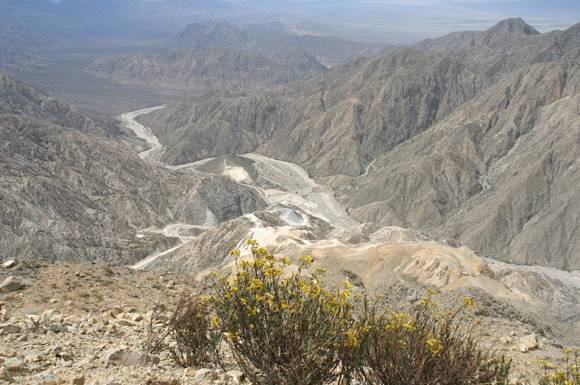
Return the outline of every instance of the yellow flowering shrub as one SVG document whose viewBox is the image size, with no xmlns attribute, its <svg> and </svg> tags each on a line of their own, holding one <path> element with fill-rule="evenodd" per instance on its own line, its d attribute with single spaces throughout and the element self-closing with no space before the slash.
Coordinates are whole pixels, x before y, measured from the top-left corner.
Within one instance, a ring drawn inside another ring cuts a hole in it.
<svg viewBox="0 0 580 385">
<path fill-rule="evenodd" d="M 358 343 L 352 324 L 352 305 L 350 299 L 351 286 L 346 285 L 340 290 L 329 290 L 325 288 L 319 273 L 308 269 L 313 264 L 313 258 L 309 256 L 301 257 L 298 269 L 288 269 L 290 262 L 287 258 L 278 258 L 254 242 L 250 242 L 253 256 L 251 260 L 237 261 L 237 271 L 231 276 L 222 278 L 215 286 L 215 299 L 213 304 L 236 362 L 252 383 L 258 385 L 318 385 L 332 382 L 338 377 L 342 350 Z"/>
<path fill-rule="evenodd" d="M 167 334 L 173 342 L 168 348 L 171 355 L 176 363 L 184 367 L 201 367 L 219 363 L 219 347 L 221 339 L 220 321 L 216 314 L 212 313 L 211 297 L 207 296 L 195 296 L 183 295 L 179 301 L 168 325 Z"/>
<path fill-rule="evenodd" d="M 441 311 L 432 297 L 438 293 L 430 291 L 428 296 L 419 302 L 410 312 L 393 311 L 366 300 L 355 325 L 358 330 L 359 343 L 357 350 L 350 354 L 356 362 L 356 376 L 360 382 L 370 385 L 449 385 L 468 384 L 472 385 L 495 384 L 507 384 L 509 365 L 502 359 L 497 359 L 480 351 L 475 341 L 470 334 L 461 327 L 457 319 L 459 311 Z"/>
<path fill-rule="evenodd" d="M 566 357 L 564 365 L 559 365 L 545 360 L 538 363 L 544 372 L 540 380 L 540 385 L 580 385 L 580 350 L 567 348 L 564 351 Z"/>
<path fill-rule="evenodd" d="M 179 364 L 186 366 L 220 365 L 220 342 L 225 342 L 239 368 L 253 385 L 324 385 L 340 379 L 339 383 L 348 384 L 353 380 L 366 385 L 507 385 L 509 363 L 481 351 L 470 333 L 462 327 L 458 316 L 463 309 L 476 307 L 472 297 L 464 297 L 459 310 L 440 309 L 434 298 L 439 293 L 433 289 L 410 311 L 391 310 L 374 301 L 353 294 L 353 285 L 348 279 L 337 288 L 329 289 L 322 280 L 323 268 L 316 267 L 312 256 L 301 257 L 294 266 L 288 257 L 277 257 L 251 239 L 247 244 L 252 250 L 251 258 L 242 259 L 238 248 L 229 253 L 236 258 L 236 271 L 226 276 L 216 275 L 211 297 L 183 297 L 170 324 L 170 331 L 173 342 L 171 353 Z M 544 385 L 579 385 L 560 373 L 546 373 Z"/>
</svg>

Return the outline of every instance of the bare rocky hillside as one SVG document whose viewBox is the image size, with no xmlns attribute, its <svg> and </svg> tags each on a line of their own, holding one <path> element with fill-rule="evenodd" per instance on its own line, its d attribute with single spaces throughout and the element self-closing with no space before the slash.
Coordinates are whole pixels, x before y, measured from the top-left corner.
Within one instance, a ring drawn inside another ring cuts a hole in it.
<svg viewBox="0 0 580 385">
<path fill-rule="evenodd" d="M 277 90 L 246 95 L 218 93 L 171 106 L 140 118 L 152 127 L 166 148 L 163 159 L 173 165 L 225 154 L 241 154 L 254 151 L 279 159 L 298 163 L 315 177 L 323 178 L 333 187 L 351 215 L 360 222 L 408 227 L 424 231 L 439 239 L 456 239 L 482 255 L 529 264 L 545 264 L 567 269 L 578 269 L 578 229 L 577 164 L 578 86 L 576 59 L 580 48 L 576 25 L 567 30 L 540 34 L 520 19 L 508 19 L 483 32 L 459 33 L 419 44 L 413 49 L 400 49 L 381 57 L 359 59 L 331 70 L 316 78 Z"/>
</svg>

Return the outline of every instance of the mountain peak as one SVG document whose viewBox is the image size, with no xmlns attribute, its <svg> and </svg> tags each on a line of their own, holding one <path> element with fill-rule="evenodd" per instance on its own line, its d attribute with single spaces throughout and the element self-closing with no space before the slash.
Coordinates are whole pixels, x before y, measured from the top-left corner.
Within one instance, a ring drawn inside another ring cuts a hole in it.
<svg viewBox="0 0 580 385">
<path fill-rule="evenodd" d="M 503 41 L 507 41 L 522 38 L 526 36 L 541 34 L 534 27 L 526 23 L 523 19 L 518 17 L 519 18 L 510 18 L 502 20 L 486 31 L 486 39 L 487 43 L 491 43 Z"/>
</svg>

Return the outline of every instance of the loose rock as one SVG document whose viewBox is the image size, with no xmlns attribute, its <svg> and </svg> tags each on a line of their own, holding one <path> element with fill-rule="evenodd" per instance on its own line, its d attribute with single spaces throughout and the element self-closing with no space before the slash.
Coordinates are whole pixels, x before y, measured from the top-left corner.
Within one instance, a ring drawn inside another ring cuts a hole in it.
<svg viewBox="0 0 580 385">
<path fill-rule="evenodd" d="M 12 292 L 20 290 L 22 290 L 25 286 L 21 280 L 12 276 L 10 276 L 5 279 L 0 287 L 1 290 L 7 292 Z"/>
<path fill-rule="evenodd" d="M 6 261 L 2 264 L 3 269 L 4 268 L 7 269 L 11 269 L 17 266 L 17 261 L 13 259 L 11 259 Z"/>
<path fill-rule="evenodd" d="M 521 352 L 525 353 L 539 348 L 539 344 L 537 336 L 534 334 L 530 334 L 532 335 L 525 336 L 520 338 L 519 343 L 519 348 Z"/>
<path fill-rule="evenodd" d="M 151 355 L 145 353 L 141 353 L 129 352 L 122 349 L 113 348 L 106 351 L 104 356 L 104 360 L 107 367 L 112 365 L 117 366 L 148 366 L 158 362 L 158 358 Z"/>
</svg>

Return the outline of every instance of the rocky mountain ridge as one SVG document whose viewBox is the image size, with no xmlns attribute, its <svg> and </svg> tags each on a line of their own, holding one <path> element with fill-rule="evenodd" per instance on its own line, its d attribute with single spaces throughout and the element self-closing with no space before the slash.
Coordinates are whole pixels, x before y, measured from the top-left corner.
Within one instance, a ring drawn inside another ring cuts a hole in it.
<svg viewBox="0 0 580 385">
<path fill-rule="evenodd" d="M 0 123 L 1 146 L 0 161 L 1 184 L 0 189 L 1 233 L 0 240 L 3 255 L 34 257 L 49 259 L 102 260 L 118 263 L 132 263 L 147 256 L 155 249 L 164 249 L 177 243 L 179 239 L 159 236 L 144 240 L 136 236 L 141 229 L 177 222 L 188 222 L 201 225 L 233 218 L 261 207 L 261 199 L 251 191 L 224 178 L 193 173 L 183 177 L 174 172 L 145 163 L 116 137 L 111 137 L 105 127 L 99 125 L 99 120 L 80 113 L 3 74 L 0 94 L 4 100 Z"/>
<path fill-rule="evenodd" d="M 326 69 L 315 58 L 302 52 L 289 52 L 272 57 L 242 50 L 219 47 L 210 47 L 184 51 L 177 51 L 163 56 L 133 55 L 100 59 L 88 70 L 91 74 L 123 84 L 146 84 L 165 89 L 185 90 L 197 94 L 202 94 L 208 91 L 217 89 L 240 90 L 238 91 L 284 84 L 320 73 Z"/>
<path fill-rule="evenodd" d="M 422 49 L 398 49 L 383 57 L 357 59 L 310 80 L 267 92 L 244 95 L 217 93 L 171 106 L 139 118 L 151 127 L 165 147 L 163 161 L 178 164 L 226 154 L 242 154 L 255 151 L 281 160 L 296 162 L 315 177 L 322 178 L 334 188 L 350 214 L 358 221 L 420 229 L 440 239 L 457 239 L 483 255 L 528 264 L 546 264 L 568 269 L 578 269 L 578 223 L 575 208 L 579 206 L 573 187 L 577 176 L 575 164 L 578 90 L 575 61 L 580 48 L 577 25 L 563 31 L 540 34 L 519 19 L 501 22 L 487 31 L 465 34 L 472 40 L 493 51 L 488 62 L 476 65 L 482 49 L 450 45 L 456 35 L 427 43 Z M 508 176 L 513 166 L 522 172 Z M 533 160 L 539 153 L 545 158 Z"/>
<path fill-rule="evenodd" d="M 195 94 L 218 90 L 251 92 L 257 89 L 292 83 L 324 72 L 327 68 L 321 62 L 331 66 L 343 62 L 349 58 L 377 52 L 380 47 L 370 44 L 357 43 L 329 37 L 319 36 L 298 35 L 290 33 L 285 25 L 276 23 L 237 26 L 228 23 L 215 21 L 206 21 L 188 25 L 175 40 L 173 50 L 167 54 L 157 55 L 130 55 L 104 58 L 97 61 L 88 69 L 89 73 L 123 84 L 145 84 L 163 88 L 185 90 Z"/>
</svg>

